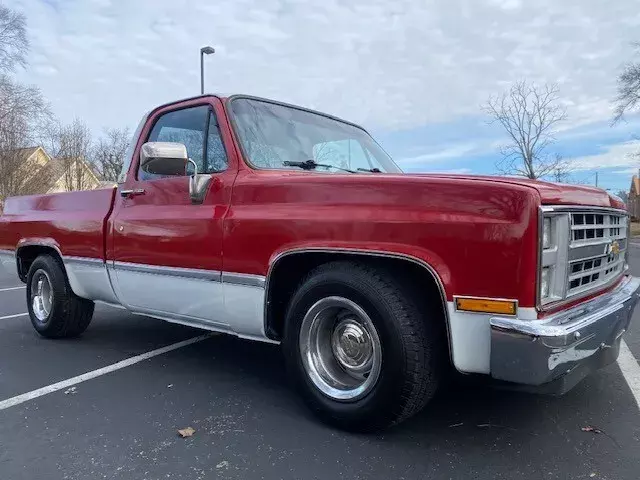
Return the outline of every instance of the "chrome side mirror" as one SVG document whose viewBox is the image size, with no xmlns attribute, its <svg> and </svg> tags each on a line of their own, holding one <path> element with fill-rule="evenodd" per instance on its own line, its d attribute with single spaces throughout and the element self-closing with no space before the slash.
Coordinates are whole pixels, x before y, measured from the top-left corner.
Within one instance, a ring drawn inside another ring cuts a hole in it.
<svg viewBox="0 0 640 480">
<path fill-rule="evenodd" d="M 211 174 L 199 174 L 197 164 L 190 158 L 186 161 L 193 166 L 193 173 L 189 179 L 189 191 L 191 202 L 194 204 L 202 204 L 209 188 L 212 178 Z"/>
<path fill-rule="evenodd" d="M 140 153 L 140 168 L 145 172 L 153 175 L 166 176 L 184 176 L 188 159 L 187 151 L 185 145 L 180 143 L 166 142 L 148 142 L 142 145 Z"/>
</svg>

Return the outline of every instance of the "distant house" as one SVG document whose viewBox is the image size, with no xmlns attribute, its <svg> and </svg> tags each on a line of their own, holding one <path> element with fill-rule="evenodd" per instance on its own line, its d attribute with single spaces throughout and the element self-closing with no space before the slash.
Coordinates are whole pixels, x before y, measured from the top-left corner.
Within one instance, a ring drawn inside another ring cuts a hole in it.
<svg viewBox="0 0 640 480">
<path fill-rule="evenodd" d="M 64 158 L 51 158 L 42 147 L 32 147 L 25 149 L 21 149 L 20 153 L 23 158 L 23 164 L 29 171 L 23 190 L 25 194 L 33 194 L 56 193 L 77 190 L 90 190 L 102 187 L 101 182 L 85 160 L 80 159 Z"/>
<path fill-rule="evenodd" d="M 631 217 L 635 219 L 640 219 L 640 179 L 636 174 L 632 178 L 631 185 L 629 193 L 628 202 L 628 210 Z"/>
</svg>

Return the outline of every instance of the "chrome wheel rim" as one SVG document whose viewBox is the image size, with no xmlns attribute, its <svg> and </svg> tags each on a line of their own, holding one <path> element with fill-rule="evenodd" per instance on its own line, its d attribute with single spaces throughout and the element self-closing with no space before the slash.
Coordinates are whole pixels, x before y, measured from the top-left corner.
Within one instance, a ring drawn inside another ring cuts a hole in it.
<svg viewBox="0 0 640 480">
<path fill-rule="evenodd" d="M 299 344 L 304 367 L 313 384 L 325 395 L 335 400 L 344 401 L 353 401 L 363 397 L 374 387 L 380 375 L 382 360 L 382 348 L 376 329 L 367 313 L 353 301 L 342 297 L 327 297 L 314 304 L 308 311 L 302 321 L 299 339 Z"/>
<path fill-rule="evenodd" d="M 31 282 L 31 303 L 33 312 L 36 318 L 43 323 L 47 321 L 52 308 L 53 298 L 53 292 L 49 275 L 43 270 L 37 270 L 33 276 Z"/>
</svg>

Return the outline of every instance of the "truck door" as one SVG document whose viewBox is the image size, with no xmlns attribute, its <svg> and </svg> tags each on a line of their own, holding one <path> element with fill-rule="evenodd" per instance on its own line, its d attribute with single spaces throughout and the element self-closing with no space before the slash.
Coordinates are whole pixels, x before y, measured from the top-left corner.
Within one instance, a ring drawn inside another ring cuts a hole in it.
<svg viewBox="0 0 640 480">
<path fill-rule="evenodd" d="M 224 144 L 231 145 L 231 137 L 226 122 L 221 126 L 217 118 L 225 118 L 221 100 L 210 96 L 161 108 L 151 114 L 137 142 L 131 166 L 124 184 L 119 185 L 118 196 L 110 225 L 111 236 L 106 237 L 113 243 L 108 250 L 108 264 L 115 290 L 120 302 L 131 310 L 185 323 L 225 326 L 221 278 L 223 221 L 229 206 L 232 185 L 237 172 L 236 155 L 228 155 Z M 198 172 L 213 174 L 209 190 L 202 204 L 192 204 L 189 193 L 188 176 L 164 177 L 147 173 L 140 168 L 140 149 L 143 143 L 153 141 L 182 143 L 186 146 L 188 155 L 198 166 Z"/>
</svg>

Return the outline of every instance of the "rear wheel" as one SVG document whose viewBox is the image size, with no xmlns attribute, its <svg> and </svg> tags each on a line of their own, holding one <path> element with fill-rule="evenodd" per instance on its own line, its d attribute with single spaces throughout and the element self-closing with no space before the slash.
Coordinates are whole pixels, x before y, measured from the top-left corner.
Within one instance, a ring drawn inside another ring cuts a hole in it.
<svg viewBox="0 0 640 480">
<path fill-rule="evenodd" d="M 40 335 L 49 338 L 64 338 L 77 336 L 84 332 L 91 321 L 94 309 L 94 302 L 76 296 L 71 290 L 65 273 L 60 261 L 49 255 L 43 255 L 36 258 L 29 270 L 27 277 L 27 299 L 30 318 L 33 326 Z"/>
<path fill-rule="evenodd" d="M 377 430 L 397 423 L 420 411 L 436 391 L 439 369 L 439 338 L 435 324 L 436 318 L 425 317 L 413 295 L 387 271 L 349 262 L 336 262 L 321 266 L 312 272 L 303 282 L 291 299 L 287 314 L 283 344 L 288 367 L 305 401 L 324 420 L 343 429 L 362 431 Z"/>
</svg>

